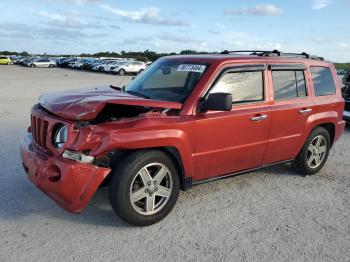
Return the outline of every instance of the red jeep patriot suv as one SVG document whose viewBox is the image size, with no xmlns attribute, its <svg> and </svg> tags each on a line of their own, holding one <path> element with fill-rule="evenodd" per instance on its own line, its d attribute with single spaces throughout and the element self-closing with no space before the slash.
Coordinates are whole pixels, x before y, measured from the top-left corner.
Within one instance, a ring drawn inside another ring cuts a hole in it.
<svg viewBox="0 0 350 262">
<path fill-rule="evenodd" d="M 103 184 L 109 184 L 109 193 L 111 204 L 116 213 L 129 224 L 143 226 L 155 223 L 165 217 L 175 205 L 180 189 L 185 190 L 198 183 L 233 175 L 266 166 L 290 161 L 300 173 L 310 175 L 319 171 L 326 162 L 330 149 L 343 132 L 345 125 L 343 118 L 344 102 L 335 69 L 332 63 L 305 53 L 297 54 L 283 53 L 275 51 L 231 51 L 207 55 L 170 56 L 159 59 L 125 87 L 100 87 L 89 89 L 47 93 L 39 98 L 39 103 L 32 108 L 31 125 L 21 143 L 21 155 L 24 168 L 33 183 L 66 210 L 76 213 L 81 212 L 98 188 Z"/>
</svg>

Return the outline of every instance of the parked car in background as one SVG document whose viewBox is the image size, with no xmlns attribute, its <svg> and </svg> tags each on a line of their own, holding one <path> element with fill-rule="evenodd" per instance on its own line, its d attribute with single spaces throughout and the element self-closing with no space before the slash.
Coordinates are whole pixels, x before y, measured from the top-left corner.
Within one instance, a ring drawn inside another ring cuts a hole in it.
<svg viewBox="0 0 350 262">
<path fill-rule="evenodd" d="M 77 59 L 73 61 L 68 64 L 68 67 L 74 69 L 81 69 L 83 64 L 83 60 L 81 59 Z"/>
<path fill-rule="evenodd" d="M 0 56 L 0 65 L 10 65 L 12 62 L 10 58 L 5 56 Z"/>
<path fill-rule="evenodd" d="M 32 67 L 51 68 L 56 66 L 56 62 L 46 58 L 37 58 L 39 59 L 35 59 L 31 61 L 30 62 L 29 64 L 28 62 L 28 66 Z"/>
<path fill-rule="evenodd" d="M 95 63 L 98 60 L 94 58 L 89 58 L 91 59 L 83 59 L 82 68 L 80 69 L 89 70 L 91 69 L 91 65 Z"/>
<path fill-rule="evenodd" d="M 143 71 L 147 66 L 144 62 L 136 61 L 126 61 L 119 63 L 117 66 L 111 69 L 111 72 L 117 74 L 121 75 L 130 74 L 137 74 Z"/>
<path fill-rule="evenodd" d="M 30 67 L 31 63 L 39 58 L 34 57 L 31 57 L 29 58 L 28 58 L 23 61 L 23 65 L 29 67 Z"/>
<path fill-rule="evenodd" d="M 344 120 L 346 120 L 349 124 L 350 122 L 350 71 L 347 71 L 344 76 L 342 82 L 344 86 L 342 89 L 342 94 L 345 101 L 345 106 L 343 116 Z"/>
<path fill-rule="evenodd" d="M 93 71 L 103 72 L 104 70 L 104 66 L 110 63 L 116 62 L 113 60 L 103 60 L 102 62 L 97 64 L 93 67 Z"/>
<path fill-rule="evenodd" d="M 98 70 L 104 72 L 108 72 L 108 73 L 112 71 L 110 70 L 116 67 L 121 63 L 123 62 L 116 60 L 118 61 L 110 61 L 100 66 L 100 70 Z"/>
<path fill-rule="evenodd" d="M 346 70 L 342 69 L 337 69 L 337 75 L 342 76 L 344 76 L 346 72 Z"/>
<path fill-rule="evenodd" d="M 11 60 L 13 64 L 18 64 L 19 61 L 25 57 L 22 56 L 15 56 L 11 57 Z"/>
<path fill-rule="evenodd" d="M 310 175 L 318 173 L 326 162 L 331 148 L 344 131 L 345 123 L 342 119 L 344 104 L 336 71 L 332 63 L 305 53 L 295 54 L 275 51 L 252 51 L 246 55 L 227 51 L 220 54 L 169 56 L 159 59 L 140 76 L 124 87 L 110 86 L 78 90 L 53 92 L 40 96 L 39 103 L 31 108 L 31 125 L 20 143 L 23 167 L 32 183 L 52 198 L 62 207 L 71 212 L 78 213 L 83 210 L 102 183 L 109 185 L 109 198 L 114 211 L 127 223 L 139 226 L 151 225 L 163 219 L 174 207 L 181 189 L 188 190 L 194 185 L 254 170 L 263 167 L 289 162 L 301 175 Z M 139 70 L 126 68 L 125 72 L 139 72 L 142 66 L 133 62 L 123 64 L 120 69 L 138 65 Z"/>
<path fill-rule="evenodd" d="M 92 63 L 87 63 L 84 67 L 85 70 L 88 70 L 93 71 L 93 68 L 96 66 L 101 64 L 104 60 L 97 59 L 92 61 L 90 62 Z"/>
<path fill-rule="evenodd" d="M 64 59 L 58 62 L 58 66 L 64 68 L 68 67 L 70 63 L 74 63 L 77 59 L 78 58 L 68 58 Z"/>
</svg>

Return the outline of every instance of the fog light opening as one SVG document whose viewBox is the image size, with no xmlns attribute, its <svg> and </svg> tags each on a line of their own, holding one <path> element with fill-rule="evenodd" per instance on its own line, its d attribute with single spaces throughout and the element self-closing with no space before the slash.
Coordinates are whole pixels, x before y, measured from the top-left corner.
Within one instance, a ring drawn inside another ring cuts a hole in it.
<svg viewBox="0 0 350 262">
<path fill-rule="evenodd" d="M 57 166 L 51 165 L 47 170 L 47 178 L 52 182 L 58 182 L 61 178 L 61 174 L 60 170 Z"/>
</svg>

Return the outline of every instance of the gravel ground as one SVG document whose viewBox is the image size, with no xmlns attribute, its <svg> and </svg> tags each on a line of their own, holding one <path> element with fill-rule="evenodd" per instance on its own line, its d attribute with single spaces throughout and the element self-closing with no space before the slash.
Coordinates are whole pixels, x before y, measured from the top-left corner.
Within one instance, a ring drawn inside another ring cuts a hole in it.
<svg viewBox="0 0 350 262">
<path fill-rule="evenodd" d="M 29 182 L 22 168 L 19 156 L 19 141 L 29 123 L 29 110 L 40 94 L 47 91 L 114 83 L 116 85 L 127 82 L 130 78 L 60 69 L 52 69 L 26 68 L 13 65 L 0 67 L 0 163 L 1 167 L 0 200 L 0 261 L 162 261 L 261 261 L 350 261 L 350 130 L 349 126 L 331 152 L 328 162 L 318 175 L 307 177 L 302 177 L 294 173 L 288 164 L 197 186 L 187 192 L 182 192 L 174 209 L 166 219 L 150 227 L 138 228 L 127 226 L 114 214 L 109 204 L 107 190 L 103 188 L 97 192 L 85 211 L 78 216 L 65 212 Z"/>
</svg>

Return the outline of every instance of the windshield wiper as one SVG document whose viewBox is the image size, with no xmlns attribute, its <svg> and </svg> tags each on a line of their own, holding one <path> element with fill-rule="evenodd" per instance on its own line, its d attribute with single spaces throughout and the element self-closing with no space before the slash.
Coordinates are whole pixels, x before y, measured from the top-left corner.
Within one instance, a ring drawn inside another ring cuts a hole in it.
<svg viewBox="0 0 350 262">
<path fill-rule="evenodd" d="M 126 93 L 141 97 L 148 99 L 152 99 L 150 97 L 142 93 L 135 91 L 128 91 L 130 90 L 126 91 Z"/>
<path fill-rule="evenodd" d="M 118 91 L 123 92 L 125 92 L 125 86 L 121 87 L 110 85 L 110 89 L 111 88 Z"/>
</svg>

